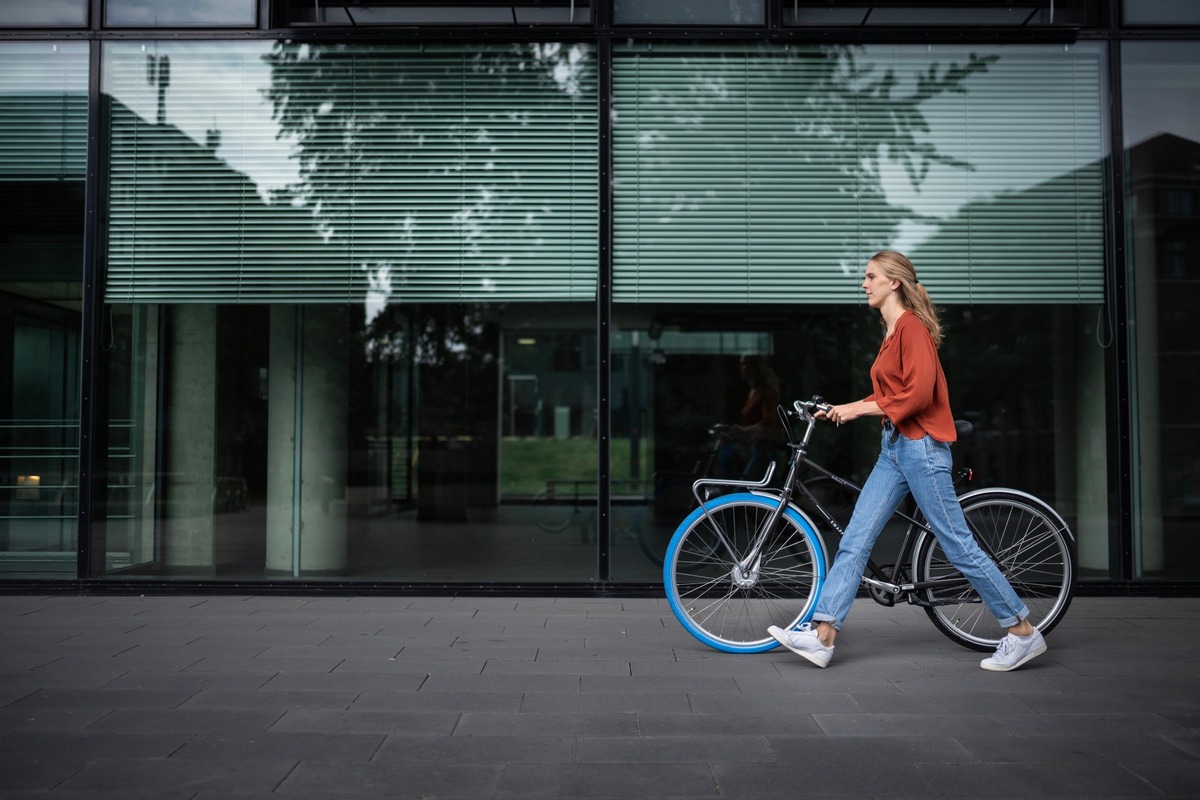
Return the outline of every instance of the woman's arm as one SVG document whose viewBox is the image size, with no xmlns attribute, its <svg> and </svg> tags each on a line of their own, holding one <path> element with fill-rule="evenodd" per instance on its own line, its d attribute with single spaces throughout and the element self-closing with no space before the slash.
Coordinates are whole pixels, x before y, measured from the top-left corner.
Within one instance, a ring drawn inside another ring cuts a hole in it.
<svg viewBox="0 0 1200 800">
<path fill-rule="evenodd" d="M 833 421 L 839 425 L 865 416 L 883 417 L 884 413 L 875 400 L 867 399 L 834 406 L 827 412 L 818 412 L 815 416 Z"/>
</svg>

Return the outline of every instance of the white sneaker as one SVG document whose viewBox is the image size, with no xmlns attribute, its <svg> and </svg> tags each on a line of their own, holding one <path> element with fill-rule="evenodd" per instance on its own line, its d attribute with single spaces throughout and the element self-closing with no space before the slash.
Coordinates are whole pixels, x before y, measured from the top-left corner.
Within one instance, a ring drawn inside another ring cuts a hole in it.
<svg viewBox="0 0 1200 800">
<path fill-rule="evenodd" d="M 803 623 L 798 630 L 784 630 L 776 626 L 769 626 L 767 632 L 781 644 L 788 649 L 822 668 L 827 667 L 832 657 L 834 647 L 824 645 L 818 637 L 816 628 L 809 623 Z"/>
<path fill-rule="evenodd" d="M 993 671 L 1011 671 L 1047 651 L 1047 646 L 1041 633 L 1035 629 L 1034 633 L 1027 637 L 1020 637 L 1010 633 L 1001 640 L 995 654 L 981 661 L 980 665 L 983 669 Z"/>
</svg>

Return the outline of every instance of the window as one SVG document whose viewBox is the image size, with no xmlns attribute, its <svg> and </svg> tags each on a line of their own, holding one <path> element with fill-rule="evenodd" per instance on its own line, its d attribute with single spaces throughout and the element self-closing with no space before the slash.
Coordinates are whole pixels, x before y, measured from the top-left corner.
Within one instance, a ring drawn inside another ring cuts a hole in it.
<svg viewBox="0 0 1200 800">
<path fill-rule="evenodd" d="M 111 302 L 358 302 L 480 300 L 592 300 L 596 294 L 597 110 L 590 50 L 582 45 L 538 45 L 495 47 L 331 46 L 279 43 L 264 57 L 261 46 L 194 43 L 158 47 L 116 42 L 107 48 L 106 91 L 114 97 L 111 120 L 110 228 L 106 298 Z M 212 103 L 214 95 L 236 98 L 236 102 Z M 271 101 L 286 123 L 280 132 Z"/>
<path fill-rule="evenodd" d="M 765 21 L 765 9 L 764 0 L 657 0 L 651 3 L 640 0 L 613 0 L 613 19 L 616 24 L 629 25 L 661 24 L 676 25 L 762 25 Z"/>
<path fill-rule="evenodd" d="M 1098 302 L 1103 296 L 1103 129 L 1100 50 L 1093 46 L 883 46 L 727 47 L 720 49 L 655 44 L 620 48 L 614 62 L 614 300 L 622 301 L 856 303 L 861 300 L 851 278 L 873 252 L 891 246 L 911 254 L 939 302 Z"/>
<path fill-rule="evenodd" d="M 372 25 L 477 25 L 500 26 L 553 25 L 586 25 L 592 22 L 591 2 L 587 0 L 526 0 L 522 2 L 482 0 L 434 3 L 405 0 L 284 0 L 280 3 L 286 24 L 367 26 Z"/>
<path fill-rule="evenodd" d="M 1094 15 L 1087 0 L 974 0 L 968 3 L 932 2 L 915 0 L 782 0 L 783 20 L 785 25 L 810 26 L 901 26 L 923 25 L 1004 26 L 1081 25 L 1089 23 L 1089 14 Z"/>
<path fill-rule="evenodd" d="M 88 0 L 6 0 L 0 4 L 0 26 L 49 26 L 82 27 L 87 25 L 88 15 Z"/>
<path fill-rule="evenodd" d="M 226 26 L 253 27 L 257 21 L 257 0 L 105 0 L 105 25 L 111 27 L 207 26 Z"/>
<path fill-rule="evenodd" d="M 1122 20 L 1124 24 L 1132 26 L 1151 25 L 1200 25 L 1200 5 L 1192 0 L 1123 0 L 1122 9 Z"/>
</svg>

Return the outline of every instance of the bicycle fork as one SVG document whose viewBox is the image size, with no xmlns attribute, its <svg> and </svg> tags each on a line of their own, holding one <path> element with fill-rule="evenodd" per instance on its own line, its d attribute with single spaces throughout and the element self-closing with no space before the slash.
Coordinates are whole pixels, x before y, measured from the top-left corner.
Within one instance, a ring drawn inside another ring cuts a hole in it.
<svg viewBox="0 0 1200 800">
<path fill-rule="evenodd" d="M 770 463 L 764 476 L 760 481 L 714 480 L 702 479 L 693 483 L 693 492 L 711 528 L 718 538 L 733 564 L 730 573 L 730 579 L 733 585 L 741 589 L 750 589 L 758 583 L 762 562 L 762 550 L 769 534 L 784 512 L 788 498 L 785 496 L 777 498 L 780 502 L 754 537 L 752 546 L 745 556 L 740 557 L 722 528 L 713 517 L 701 494 L 701 487 L 708 485 L 719 485 L 733 487 L 749 491 L 766 487 L 770 482 L 775 470 L 775 463 Z M 794 471 L 794 467 L 789 472 L 789 478 Z"/>
</svg>

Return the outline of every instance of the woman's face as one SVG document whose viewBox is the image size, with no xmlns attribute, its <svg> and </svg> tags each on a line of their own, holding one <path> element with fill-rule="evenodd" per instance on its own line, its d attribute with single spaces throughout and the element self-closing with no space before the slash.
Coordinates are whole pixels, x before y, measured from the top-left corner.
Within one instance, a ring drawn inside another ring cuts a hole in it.
<svg viewBox="0 0 1200 800">
<path fill-rule="evenodd" d="M 894 281 L 890 279 L 872 262 L 868 262 L 864 279 L 861 285 L 865 292 L 868 304 L 871 308 L 879 309 L 892 294 Z"/>
</svg>

